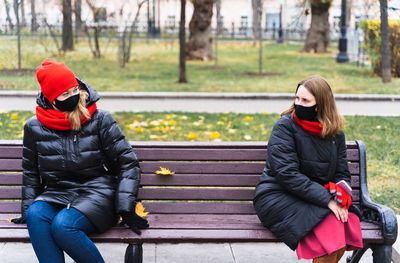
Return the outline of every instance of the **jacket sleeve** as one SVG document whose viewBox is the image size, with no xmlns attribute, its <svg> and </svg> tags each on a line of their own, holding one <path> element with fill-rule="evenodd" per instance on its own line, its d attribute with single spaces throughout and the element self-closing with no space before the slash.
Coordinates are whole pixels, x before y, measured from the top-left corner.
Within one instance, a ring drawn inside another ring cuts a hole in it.
<svg viewBox="0 0 400 263">
<path fill-rule="evenodd" d="M 24 127 L 23 149 L 22 162 L 23 175 L 22 194 L 21 213 L 25 218 L 26 212 L 29 207 L 33 202 L 35 198 L 43 192 L 43 185 L 42 185 L 38 169 L 38 161 L 37 163 L 38 156 L 36 148 L 35 140 L 33 135 L 32 128 L 28 121 Z"/>
<path fill-rule="evenodd" d="M 118 172 L 118 184 L 116 196 L 116 207 L 117 213 L 134 211 L 141 177 L 141 171 L 138 160 L 133 151 L 131 146 L 127 140 L 113 117 L 110 113 L 105 112 L 101 123 L 100 132 L 102 147 L 105 154 L 112 167 Z"/>
<path fill-rule="evenodd" d="M 316 182 L 311 180 L 307 176 L 300 172 L 300 168 L 298 156 L 296 150 L 296 145 L 294 133 L 294 129 L 291 124 L 291 119 L 281 118 L 274 127 L 268 144 L 268 153 L 267 162 L 272 174 L 283 188 L 290 193 L 306 201 L 325 208 L 332 197 L 323 186 Z"/>
<path fill-rule="evenodd" d="M 336 183 L 342 180 L 345 180 L 350 186 L 351 177 L 348 166 L 347 151 L 344 132 L 342 133 L 337 136 L 336 142 L 337 144 L 337 152 L 338 156 L 336 165 L 335 182 Z"/>
</svg>

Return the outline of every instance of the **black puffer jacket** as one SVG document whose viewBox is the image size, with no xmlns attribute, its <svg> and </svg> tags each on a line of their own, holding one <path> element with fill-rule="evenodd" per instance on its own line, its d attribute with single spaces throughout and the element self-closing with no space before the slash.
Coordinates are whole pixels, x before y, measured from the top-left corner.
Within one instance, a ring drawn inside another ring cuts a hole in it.
<svg viewBox="0 0 400 263">
<path fill-rule="evenodd" d="M 24 126 L 23 155 L 22 165 L 23 169 L 22 214 L 25 215 L 27 209 L 35 201 L 40 200 L 72 207 L 83 213 L 96 227 L 99 232 L 104 232 L 116 223 L 117 215 L 122 212 L 129 212 L 134 210 L 141 174 L 138 161 L 131 147 L 111 114 L 103 111 L 97 110 L 82 126 L 80 131 L 60 131 L 51 129 L 41 124 L 34 115 Z M 81 88 L 86 89 L 89 94 L 87 101 L 87 106 L 96 102 L 99 98 L 98 94 L 86 83 L 78 79 Z M 50 107 L 48 102 L 40 92 L 36 102 L 45 109 Z"/>
<path fill-rule="evenodd" d="M 261 222 L 293 250 L 297 248 L 297 243 L 331 212 L 327 205 L 332 197 L 323 186 L 330 181 L 337 182 L 343 179 L 350 183 L 350 174 L 348 168 L 344 133 L 340 134 L 331 139 L 323 139 L 318 136 L 311 135 L 304 131 L 288 114 L 278 120 L 273 129 L 268 145 L 268 155 L 266 165 L 255 191 L 254 205 Z"/>
</svg>

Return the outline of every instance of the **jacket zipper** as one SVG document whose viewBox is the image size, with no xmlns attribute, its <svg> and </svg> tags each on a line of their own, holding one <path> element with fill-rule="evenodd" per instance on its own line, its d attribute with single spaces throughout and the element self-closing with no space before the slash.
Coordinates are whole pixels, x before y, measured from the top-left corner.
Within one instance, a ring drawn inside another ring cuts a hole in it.
<svg viewBox="0 0 400 263">
<path fill-rule="evenodd" d="M 80 155 L 79 154 L 77 144 L 78 140 L 77 139 L 77 134 L 74 134 L 73 139 L 73 145 L 76 158 Z"/>
</svg>

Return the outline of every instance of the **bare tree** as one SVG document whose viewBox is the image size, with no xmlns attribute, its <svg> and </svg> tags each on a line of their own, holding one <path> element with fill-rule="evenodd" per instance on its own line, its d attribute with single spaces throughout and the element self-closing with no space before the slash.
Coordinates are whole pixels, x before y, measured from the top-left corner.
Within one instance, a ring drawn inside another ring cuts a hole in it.
<svg viewBox="0 0 400 263">
<path fill-rule="evenodd" d="M 20 0 L 21 17 L 21 24 L 22 26 L 26 26 L 25 10 L 24 0 Z"/>
<path fill-rule="evenodd" d="M 194 6 L 194 10 L 189 26 L 190 35 L 189 40 L 187 44 L 186 51 L 186 55 L 188 59 L 207 60 L 212 59 L 212 45 L 211 22 L 213 14 L 213 6 L 216 0 L 191 0 Z"/>
<path fill-rule="evenodd" d="M 10 12 L 10 5 L 8 1 L 6 0 L 4 0 L 4 3 L 6 11 L 6 20 L 7 20 L 9 24 L 10 30 L 13 30 L 14 26 L 11 19 Z"/>
<path fill-rule="evenodd" d="M 82 1 L 80 0 L 75 0 L 74 2 L 74 6 L 75 24 L 75 32 L 76 36 L 80 31 L 81 33 L 82 27 L 81 11 Z"/>
<path fill-rule="evenodd" d="M 263 61 L 262 57 L 263 55 L 263 47 L 262 28 L 261 24 L 262 10 L 262 0 L 255 0 L 258 2 L 256 3 L 257 9 L 256 17 L 257 23 L 257 35 L 259 39 L 259 74 L 262 75 Z"/>
<path fill-rule="evenodd" d="M 217 19 L 217 24 L 215 38 L 215 65 L 217 68 L 218 64 L 218 38 L 221 30 L 220 25 L 221 2 L 221 0 L 216 0 L 216 9 L 217 15 L 216 13 Z"/>
<path fill-rule="evenodd" d="M 92 28 L 94 32 L 94 42 L 95 46 L 94 50 L 92 47 L 91 38 L 88 25 L 85 25 L 85 32 L 88 37 L 89 43 L 90 48 L 95 58 L 100 58 L 101 56 L 100 42 L 99 39 L 102 28 L 99 24 L 95 24 Z M 98 16 L 100 10 L 94 5 L 94 1 L 92 0 L 86 0 L 86 2 L 90 9 L 91 9 L 94 20 L 97 22 Z"/>
<path fill-rule="evenodd" d="M 382 71 L 382 81 L 385 83 L 391 82 L 391 57 L 389 43 L 389 33 L 387 4 L 387 0 L 380 0 L 380 7 L 381 23 L 380 27 L 381 27 L 381 49 Z"/>
<path fill-rule="evenodd" d="M 20 26 L 19 15 L 19 11 L 20 1 L 16 0 L 14 0 L 14 10 L 16 19 L 17 31 L 17 36 L 18 54 L 18 70 L 21 70 L 21 43 Z"/>
<path fill-rule="evenodd" d="M 71 0 L 63 0 L 62 10 L 63 16 L 62 38 L 62 50 L 65 51 L 70 50 L 74 50 L 73 40 L 72 19 L 72 11 Z"/>
<path fill-rule="evenodd" d="M 187 83 L 186 74 L 186 65 L 185 44 L 185 27 L 186 19 L 185 15 L 186 7 L 186 0 L 180 0 L 181 2 L 181 13 L 180 17 L 179 34 L 180 46 L 179 67 L 179 83 Z"/>
<path fill-rule="evenodd" d="M 134 19 L 130 26 L 126 26 L 124 30 L 121 35 L 120 42 L 119 53 L 120 67 L 124 67 L 127 62 L 129 62 L 130 58 L 132 44 L 133 34 L 135 32 L 141 8 L 146 1 L 149 1 L 147 0 L 142 0 L 142 1 L 138 3 L 138 6 L 136 14 Z"/>
<path fill-rule="evenodd" d="M 309 29 L 307 33 L 307 37 L 302 51 L 306 52 L 325 53 L 329 44 L 329 9 L 331 6 L 333 0 L 308 0 L 311 6 L 311 24 Z"/>
<path fill-rule="evenodd" d="M 259 13 L 260 8 L 262 11 L 263 4 L 263 1 L 255 0 L 251 0 L 252 6 L 252 21 L 253 39 L 253 45 L 256 45 L 257 40 L 259 40 L 259 35 L 261 31 L 259 31 L 259 25 L 261 24 L 262 16 L 262 12 L 261 10 L 261 16 Z"/>
<path fill-rule="evenodd" d="M 35 4 L 36 1 L 35 0 L 31 0 L 31 32 L 36 32 L 38 27 L 36 15 Z"/>
<path fill-rule="evenodd" d="M 54 31 L 51 27 L 49 23 L 47 21 L 45 17 L 43 20 L 43 22 L 46 26 L 48 29 L 50 35 L 53 40 L 53 41 L 55 44 L 57 51 L 58 52 L 62 51 L 60 47 L 56 33 Z M 46 51 L 47 53 L 48 51 L 47 47 L 45 44 L 44 47 Z M 48 41 L 41 43 L 43 44 L 47 42 Z"/>
</svg>

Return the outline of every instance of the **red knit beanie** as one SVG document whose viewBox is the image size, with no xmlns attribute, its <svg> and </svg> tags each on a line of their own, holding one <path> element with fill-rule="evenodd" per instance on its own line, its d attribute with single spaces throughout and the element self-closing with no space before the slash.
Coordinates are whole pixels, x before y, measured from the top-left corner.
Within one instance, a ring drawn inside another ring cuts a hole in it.
<svg viewBox="0 0 400 263">
<path fill-rule="evenodd" d="M 37 79 L 41 87 L 42 94 L 52 103 L 60 95 L 67 90 L 71 88 L 75 87 L 79 85 L 77 81 L 73 72 L 67 67 L 62 63 L 58 63 L 50 59 L 46 59 L 37 69 L 36 73 Z"/>
</svg>

